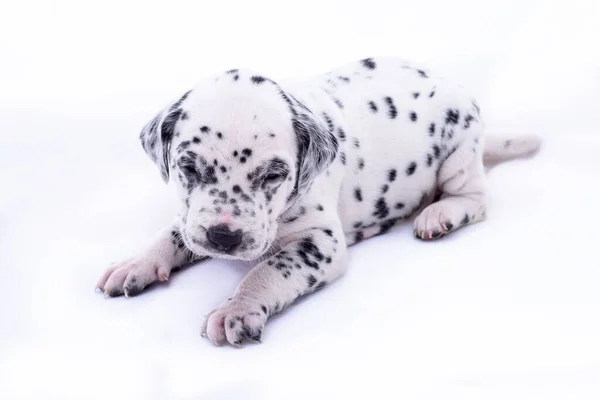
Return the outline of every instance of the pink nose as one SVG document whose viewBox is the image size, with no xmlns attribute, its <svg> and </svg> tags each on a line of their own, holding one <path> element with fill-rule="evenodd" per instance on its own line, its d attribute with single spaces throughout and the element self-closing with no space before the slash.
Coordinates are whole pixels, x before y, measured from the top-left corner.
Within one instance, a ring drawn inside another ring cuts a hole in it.
<svg viewBox="0 0 600 400">
<path fill-rule="evenodd" d="M 223 224 L 230 224 L 233 222 L 233 218 L 231 214 L 229 212 L 223 211 L 219 214 L 219 222 Z"/>
</svg>

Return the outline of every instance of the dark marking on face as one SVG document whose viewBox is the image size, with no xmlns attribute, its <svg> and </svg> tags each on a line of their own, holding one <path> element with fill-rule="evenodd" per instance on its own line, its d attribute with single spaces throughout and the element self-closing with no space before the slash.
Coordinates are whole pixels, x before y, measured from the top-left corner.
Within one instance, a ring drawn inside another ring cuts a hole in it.
<svg viewBox="0 0 600 400">
<path fill-rule="evenodd" d="M 411 121 L 414 122 L 418 121 L 417 120 L 417 113 L 413 111 L 414 112 L 410 112 L 409 116 Z"/>
<path fill-rule="evenodd" d="M 388 176 L 388 181 L 391 182 L 395 181 L 397 174 L 397 170 L 395 169 L 391 169 L 388 171 L 387 178 Z"/>
<path fill-rule="evenodd" d="M 252 83 L 258 85 L 262 83 L 267 79 L 261 76 L 252 76 L 251 79 Z"/>
<path fill-rule="evenodd" d="M 373 212 L 373 216 L 380 218 L 378 219 L 383 219 L 387 217 L 389 214 L 389 208 L 385 200 L 385 198 L 381 197 L 376 201 L 375 206 L 375 211 Z"/>
<path fill-rule="evenodd" d="M 385 184 L 384 184 L 381 189 L 382 194 L 385 194 L 389 189 L 389 185 Z"/>
<path fill-rule="evenodd" d="M 434 144 L 432 148 L 433 150 L 435 160 L 436 159 L 438 159 L 441 153 L 440 147 L 436 144 Z"/>
<path fill-rule="evenodd" d="M 376 113 L 378 111 L 378 107 L 377 107 L 376 103 L 372 102 L 374 101 L 369 101 L 368 103 L 370 110 L 374 113 Z"/>
<path fill-rule="evenodd" d="M 225 166 L 221 166 L 220 169 L 222 173 L 226 173 L 227 170 Z"/>
<path fill-rule="evenodd" d="M 397 203 L 396 203 L 394 208 L 397 209 L 402 209 L 406 206 L 403 203 L 399 202 Z"/>
<path fill-rule="evenodd" d="M 407 166 L 406 171 L 406 175 L 409 176 L 413 174 L 416 170 L 417 166 L 416 162 L 412 162 Z"/>
<path fill-rule="evenodd" d="M 246 148 L 242 150 L 242 154 L 247 157 L 251 156 L 252 152 L 252 150 L 248 148 Z"/>
<path fill-rule="evenodd" d="M 233 153 L 233 156 L 236 157 L 237 157 L 239 153 L 238 152 L 236 149 Z"/>
<path fill-rule="evenodd" d="M 210 128 L 206 126 L 202 126 L 201 128 L 200 126 L 200 131 L 203 133 L 208 133 L 210 132 Z"/>
<path fill-rule="evenodd" d="M 201 143 L 201 139 L 199 137 L 195 136 L 194 136 L 192 140 L 193 143 L 195 144 L 199 144 Z"/>
<path fill-rule="evenodd" d="M 324 229 L 323 232 L 328 236 L 332 237 L 333 235 L 333 234 L 332 230 L 328 229 Z"/>
<path fill-rule="evenodd" d="M 234 185 L 232 188 L 233 192 L 236 194 L 238 194 L 242 192 L 242 190 L 240 186 L 238 185 Z"/>
<path fill-rule="evenodd" d="M 224 138 L 223 137 L 222 133 L 220 132 L 216 132 L 217 137 L 220 139 Z"/>
<path fill-rule="evenodd" d="M 389 118 L 391 119 L 395 119 L 397 115 L 397 110 L 395 106 L 392 98 L 388 96 L 384 98 L 385 103 L 387 104 L 389 108 L 388 113 Z"/>
<path fill-rule="evenodd" d="M 365 164 L 365 162 L 363 158 L 359 157 L 357 161 L 358 161 L 358 169 L 361 170 L 364 168 Z"/>
<path fill-rule="evenodd" d="M 360 188 L 355 188 L 354 192 L 354 196 L 355 198 L 358 202 L 362 202 L 363 198 L 362 196 L 362 192 Z"/>
<path fill-rule="evenodd" d="M 434 97 L 435 93 L 435 91 L 431 91 L 429 95 L 429 99 L 430 98 Z"/>
<path fill-rule="evenodd" d="M 271 138 L 274 138 L 276 135 L 274 133 L 270 133 L 267 135 Z"/>
<path fill-rule="evenodd" d="M 420 76 L 424 78 L 428 78 L 428 76 L 425 71 L 419 69 L 418 71 L 417 69 L 417 71 Z"/>
<path fill-rule="evenodd" d="M 360 61 L 365 68 L 370 69 L 374 69 L 376 68 L 376 64 L 373 58 L 366 58 Z"/>
<path fill-rule="evenodd" d="M 320 205 L 317 205 L 316 209 L 319 211 L 324 211 L 324 210 L 323 206 L 319 204 Z"/>
<path fill-rule="evenodd" d="M 420 93 L 418 92 L 413 92 L 412 95 L 414 99 L 417 99 L 420 95 Z"/>
<path fill-rule="evenodd" d="M 360 143 L 358 138 L 353 138 L 353 144 L 355 148 L 360 148 Z"/>
<path fill-rule="evenodd" d="M 246 157 L 242 156 L 243 157 L 240 157 L 239 161 L 241 162 L 239 163 L 243 163 L 242 164 L 246 162 Z"/>
<path fill-rule="evenodd" d="M 459 110 L 455 109 L 448 109 L 446 112 L 446 116 L 445 123 L 448 124 L 455 125 L 458 123 L 460 115 Z"/>
</svg>

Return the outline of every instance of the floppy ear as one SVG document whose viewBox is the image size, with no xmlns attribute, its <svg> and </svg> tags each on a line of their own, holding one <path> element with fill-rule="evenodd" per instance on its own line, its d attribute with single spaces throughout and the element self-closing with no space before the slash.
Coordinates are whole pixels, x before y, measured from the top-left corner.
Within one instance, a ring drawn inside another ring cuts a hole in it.
<svg viewBox="0 0 600 400">
<path fill-rule="evenodd" d="M 140 140 L 145 151 L 148 155 L 158 167 L 165 183 L 169 181 L 169 174 L 170 151 L 171 143 L 175 130 L 175 126 L 182 112 L 181 103 L 186 99 L 190 92 L 189 90 L 178 100 L 169 105 L 155 116 L 142 130 L 140 134 Z"/>
<path fill-rule="evenodd" d="M 338 151 L 338 141 L 335 135 L 324 121 L 316 116 L 307 106 L 290 95 L 290 99 L 289 103 L 291 107 L 293 116 L 292 122 L 297 144 L 297 164 L 298 174 L 294 191 L 290 196 L 289 200 L 295 199 L 299 195 L 306 192 L 316 177 L 321 173 L 332 163 L 336 156 Z"/>
</svg>

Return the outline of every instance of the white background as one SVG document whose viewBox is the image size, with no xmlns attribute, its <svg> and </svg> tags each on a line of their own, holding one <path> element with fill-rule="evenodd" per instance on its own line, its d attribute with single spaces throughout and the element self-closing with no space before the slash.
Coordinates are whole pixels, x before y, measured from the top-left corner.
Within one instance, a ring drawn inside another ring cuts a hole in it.
<svg viewBox="0 0 600 400">
<path fill-rule="evenodd" d="M 596 0 L 443 1 L 335 2 L 305 0 L 300 2 L 218 0 L 187 2 L 2 1 L 0 14 L 0 399 L 291 399 L 295 398 L 446 399 L 600 399 L 600 264 L 598 260 L 600 173 L 600 8 Z M 106 300 L 92 289 L 109 263 L 139 251 L 173 215 L 174 198 L 137 142 L 138 131 L 161 107 L 205 76 L 235 67 L 250 67 L 276 79 L 308 77 L 360 58 L 379 55 L 398 56 L 427 64 L 437 73 L 458 78 L 477 95 L 490 133 L 537 133 L 544 137 L 544 148 L 536 159 L 505 164 L 490 172 L 491 199 L 486 222 L 466 228 L 436 243 L 422 243 L 412 237 L 410 223 L 350 249 L 350 269 L 343 278 L 269 321 L 261 345 L 248 345 L 245 349 L 217 348 L 198 335 L 202 316 L 228 298 L 249 267 L 242 263 L 209 261 L 183 271 L 139 297 Z"/>
</svg>

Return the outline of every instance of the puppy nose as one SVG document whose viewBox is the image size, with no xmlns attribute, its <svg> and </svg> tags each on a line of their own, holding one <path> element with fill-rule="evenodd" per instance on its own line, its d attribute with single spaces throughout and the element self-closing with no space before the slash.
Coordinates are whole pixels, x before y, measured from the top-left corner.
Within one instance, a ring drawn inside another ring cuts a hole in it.
<svg viewBox="0 0 600 400">
<path fill-rule="evenodd" d="M 240 244 L 242 236 L 241 230 L 231 231 L 228 225 L 222 224 L 220 225 L 212 226 L 208 229 L 207 234 L 207 239 L 219 248 L 223 250 L 231 250 Z"/>
</svg>

